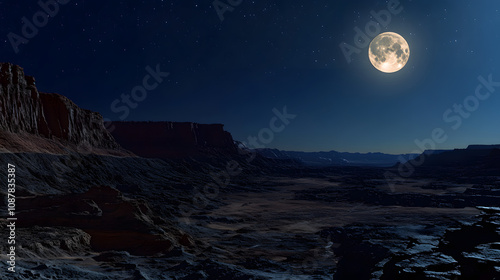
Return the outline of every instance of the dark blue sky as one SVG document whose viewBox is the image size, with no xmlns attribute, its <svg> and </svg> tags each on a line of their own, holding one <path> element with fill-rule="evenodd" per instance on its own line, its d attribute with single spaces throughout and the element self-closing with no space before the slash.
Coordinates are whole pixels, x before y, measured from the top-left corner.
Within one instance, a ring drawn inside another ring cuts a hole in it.
<svg viewBox="0 0 500 280">
<path fill-rule="evenodd" d="M 430 138 L 434 129 L 441 128 L 447 136 L 436 148 L 464 147 L 472 143 L 500 143 L 500 87 L 484 100 L 473 99 L 480 75 L 500 82 L 500 31 L 500 1 L 483 1 L 401 1 L 402 12 L 392 16 L 388 26 L 380 30 L 399 33 L 409 42 L 411 52 L 409 63 L 399 72 L 390 75 L 379 72 L 369 63 L 367 48 L 362 48 L 361 53 L 352 55 L 353 61 L 348 63 L 339 46 L 343 42 L 354 45 L 355 26 L 363 29 L 372 19 L 369 12 L 387 9 L 387 1 L 268 1 L 232 0 L 227 3 L 241 3 L 223 14 L 224 20 L 220 19 L 212 1 L 105 1 L 61 0 L 58 11 L 29 38 L 14 51 L 11 32 L 23 37 L 23 16 L 33 22 L 33 16 L 43 9 L 34 1 L 2 1 L 1 28 L 4 38 L 1 50 L 2 61 L 15 63 L 24 67 L 27 74 L 36 77 L 39 90 L 66 95 L 81 107 L 100 112 L 104 117 L 115 120 L 193 121 L 203 123 L 223 123 L 236 140 L 244 140 L 266 129 L 274 115 L 273 108 L 282 110 L 285 105 L 289 113 L 297 116 L 286 127 L 263 146 L 290 150 L 370 152 L 408 153 L 419 149 L 414 141 Z M 128 106 L 129 112 L 115 110 L 125 105 L 121 98 L 122 94 L 129 95 L 134 87 L 142 85 L 147 66 L 154 67 L 171 74 L 134 107 Z M 465 99 L 469 102 L 462 116 L 453 104 L 463 104 Z M 448 109 L 452 110 L 444 120 L 443 115 Z"/>
</svg>

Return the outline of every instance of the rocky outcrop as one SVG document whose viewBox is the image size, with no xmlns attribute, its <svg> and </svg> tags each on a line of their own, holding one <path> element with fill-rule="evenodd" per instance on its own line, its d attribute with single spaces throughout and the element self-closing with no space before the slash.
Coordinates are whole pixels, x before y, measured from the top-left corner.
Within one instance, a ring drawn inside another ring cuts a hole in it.
<svg viewBox="0 0 500 280">
<path fill-rule="evenodd" d="M 140 156 L 146 157 L 163 158 L 202 157 L 217 154 L 237 154 L 237 149 L 229 132 L 224 131 L 222 124 L 202 124 L 186 122 L 114 122 L 107 126 L 115 139 L 123 147 L 131 151 Z"/>
<path fill-rule="evenodd" d="M 9 63 L 1 63 L 0 68 L 0 131 L 3 137 L 9 139 L 13 135 L 27 134 L 35 141 L 36 137 L 53 140 L 64 144 L 81 145 L 102 149 L 118 150 L 120 146 L 116 143 L 111 135 L 104 127 L 102 116 L 98 113 L 80 108 L 67 98 L 61 95 L 53 93 L 42 93 L 37 90 L 34 78 L 24 74 L 23 68 Z M 9 151 L 9 144 L 2 143 L 5 148 Z M 20 145 L 26 149 L 30 145 Z"/>
<path fill-rule="evenodd" d="M 460 228 L 448 230 L 441 241 L 439 246 L 442 251 L 454 257 L 460 264 L 460 269 L 463 279 L 500 279 L 500 248 L 499 244 L 500 236 L 500 208 L 496 207 L 485 207 L 479 206 L 478 209 L 482 211 L 482 214 L 478 216 L 478 221 L 472 224 L 463 224 Z"/>
<path fill-rule="evenodd" d="M 403 279 L 500 279 L 500 238 L 500 207 L 478 207 L 482 214 L 470 220 L 461 222 L 456 221 L 451 224 L 437 225 L 387 225 L 353 224 L 341 227 L 328 228 L 321 231 L 320 235 L 341 245 L 333 249 L 338 259 L 333 279 L 378 279 L 382 280 Z"/>
<path fill-rule="evenodd" d="M 17 216 L 19 220 L 18 226 L 22 228 L 37 226 L 48 227 L 64 227 L 81 229 L 91 236 L 90 245 L 95 251 L 106 251 L 110 250 L 127 251 L 135 255 L 150 255 L 158 253 L 167 252 L 172 249 L 173 243 L 169 236 L 158 224 L 165 223 L 151 211 L 146 202 L 140 200 L 126 199 L 118 190 L 105 186 L 94 186 L 85 193 L 56 196 L 46 196 L 26 197 L 18 199 L 18 207 L 23 210 Z"/>
<path fill-rule="evenodd" d="M 499 228 L 500 208 L 490 207 L 476 207 L 483 212 L 478 218 L 478 221 L 472 224 L 466 223 L 462 224 L 459 228 L 448 229 L 439 242 L 439 245 L 430 252 L 426 252 L 414 254 L 408 251 L 395 254 L 384 266 L 383 275 L 382 280 L 389 279 L 499 279 L 500 275 L 499 267 L 500 263 Z"/>
<path fill-rule="evenodd" d="M 102 116 L 98 113 L 80 108 L 70 100 L 64 96 L 53 93 L 41 93 L 40 96 L 44 120 L 39 123 L 38 133 L 48 138 L 54 138 L 63 139 L 73 143 L 86 143 L 94 147 L 110 148 L 115 149 L 120 147 L 114 140 L 110 133 L 104 128 Z"/>
<path fill-rule="evenodd" d="M 22 256 L 26 258 L 39 259 L 43 259 L 83 255 L 91 251 L 90 244 L 91 236 L 80 229 L 61 227 L 54 228 L 52 227 L 42 227 L 34 226 L 34 227 L 18 229 L 17 233 L 19 240 L 29 240 L 29 242 L 23 242 L 19 249 Z"/>
</svg>

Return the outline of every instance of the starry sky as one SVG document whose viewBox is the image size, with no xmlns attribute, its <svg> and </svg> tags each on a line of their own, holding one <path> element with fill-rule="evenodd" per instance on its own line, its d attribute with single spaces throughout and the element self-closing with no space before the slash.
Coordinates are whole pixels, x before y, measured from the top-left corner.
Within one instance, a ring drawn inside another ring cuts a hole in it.
<svg viewBox="0 0 500 280">
<path fill-rule="evenodd" d="M 3 43 L 0 51 L 1 61 L 22 65 L 27 75 L 36 76 L 38 89 L 43 92 L 56 92 L 67 96 L 82 108 L 100 112 L 106 119 L 132 121 L 189 121 L 203 123 L 223 123 L 236 140 L 247 141 L 248 137 L 257 137 L 259 145 L 286 150 L 407 153 L 420 149 L 417 143 L 432 138 L 436 129 L 442 130 L 439 143 L 433 141 L 437 149 L 462 148 L 470 144 L 487 144 L 500 143 L 500 87 L 489 87 L 497 90 L 481 100 L 473 98 L 481 76 L 495 82 L 500 80 L 500 31 L 500 2 L 495 0 L 400 1 L 401 12 L 392 15 L 388 25 L 380 26 L 380 32 L 397 32 L 409 42 L 411 53 L 408 64 L 400 71 L 393 74 L 380 73 L 369 63 L 367 46 L 350 56 L 352 62 L 348 62 L 340 47 L 344 43 L 355 46 L 355 27 L 365 30 L 366 24 L 376 19 L 370 13 L 388 9 L 388 1 L 277 0 L 273 1 L 232 0 L 182 1 L 117 1 L 61 0 L 57 10 L 51 5 L 52 16 L 44 18 L 41 6 L 34 0 L 20 1 L 0 1 Z M 145 75 L 158 70 L 164 74 L 148 82 L 162 81 L 130 106 L 121 98 L 143 83 Z M 278 129 L 270 130 L 270 122 L 285 106 L 288 114 L 296 116 Z M 36 33 L 24 27 L 23 17 L 32 23 L 37 22 Z M 488 93 L 487 86 L 482 86 L 483 97 Z"/>
</svg>

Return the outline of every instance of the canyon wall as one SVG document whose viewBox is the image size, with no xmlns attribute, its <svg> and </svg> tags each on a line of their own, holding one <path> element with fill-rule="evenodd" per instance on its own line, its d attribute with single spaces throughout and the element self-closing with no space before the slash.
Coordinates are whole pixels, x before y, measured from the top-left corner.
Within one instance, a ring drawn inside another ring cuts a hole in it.
<svg viewBox="0 0 500 280">
<path fill-rule="evenodd" d="M 225 131 L 222 124 L 202 124 L 187 122 L 113 122 L 108 126 L 113 136 L 120 145 L 124 148 L 131 151 L 140 156 L 147 157 L 170 158 L 192 157 L 205 156 L 215 153 L 220 154 L 236 154 L 237 150 L 230 133 Z"/>
<path fill-rule="evenodd" d="M 0 131 L 4 134 L 2 139 L 13 139 L 12 135 L 6 138 L 5 134 L 27 134 L 57 141 L 66 144 L 83 145 L 103 149 L 120 149 L 119 144 L 115 142 L 110 133 L 105 129 L 102 116 L 98 113 L 83 109 L 79 107 L 66 97 L 55 93 L 42 93 L 37 90 L 34 78 L 25 75 L 23 68 L 9 63 L 0 63 Z M 3 146 L 8 146 L 8 143 L 3 143 Z"/>
</svg>

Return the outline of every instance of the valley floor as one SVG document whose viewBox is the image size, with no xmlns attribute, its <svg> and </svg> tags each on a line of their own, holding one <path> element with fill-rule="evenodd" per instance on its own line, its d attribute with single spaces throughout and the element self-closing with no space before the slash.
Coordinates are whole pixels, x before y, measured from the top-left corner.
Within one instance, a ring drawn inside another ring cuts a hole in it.
<svg viewBox="0 0 500 280">
<path fill-rule="evenodd" d="M 270 176 L 265 175 L 234 179 L 232 184 L 223 189 L 204 207 L 195 208 L 190 217 L 179 217 L 177 228 L 188 237 L 182 237 L 181 245 L 167 252 L 143 257 L 117 250 L 96 252 L 86 232 L 79 229 L 60 227 L 26 227 L 18 230 L 18 241 L 36 244 L 30 247 L 26 245 L 19 257 L 17 279 L 269 279 L 391 279 L 500 279 L 500 209 L 494 207 L 500 200 L 498 194 L 500 183 L 497 178 L 474 177 L 464 180 L 442 176 L 416 177 L 397 182 L 391 189 L 381 175 L 382 169 L 340 168 L 325 170 L 311 170 L 299 174 L 293 172 Z M 115 204 L 137 204 L 121 197 Z M 65 242 L 50 242 L 44 239 L 48 236 Z M 3 265 L 2 277 L 10 276 Z M 186 192 L 184 201 L 190 201 L 190 193 Z M 6 264 L 6 257 L 2 254 L 2 263 Z"/>
</svg>

